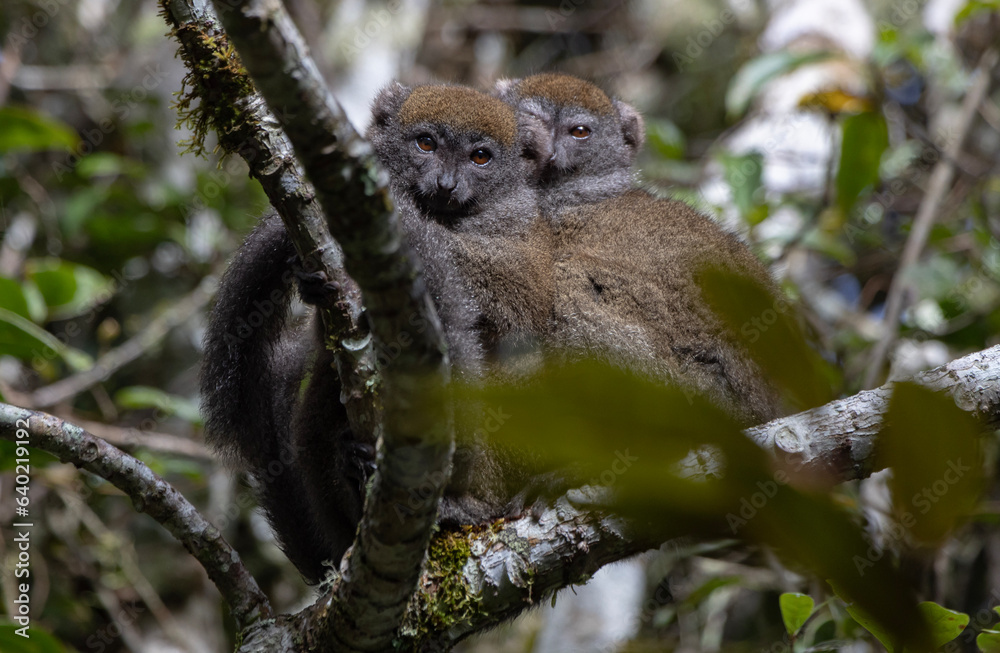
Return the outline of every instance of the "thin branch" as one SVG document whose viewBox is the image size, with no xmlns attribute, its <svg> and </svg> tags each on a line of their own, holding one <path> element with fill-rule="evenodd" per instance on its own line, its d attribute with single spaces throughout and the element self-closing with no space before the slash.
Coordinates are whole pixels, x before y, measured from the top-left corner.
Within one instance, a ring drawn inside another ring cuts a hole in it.
<svg viewBox="0 0 1000 653">
<path fill-rule="evenodd" d="M 107 571 L 120 571 L 150 612 L 168 639 L 183 650 L 193 650 L 196 644 L 190 637 L 190 632 L 184 630 L 171 613 L 156 590 L 137 564 L 138 556 L 132 541 L 109 528 L 84 500 L 80 495 L 64 487 L 57 487 L 56 492 L 60 500 L 76 517 L 86 530 L 105 545 L 117 550 L 118 555 L 114 557 L 113 569 L 106 569 L 107 563 L 104 559 L 88 561 L 98 567 L 98 592 L 102 591 L 102 584 L 99 578 L 105 576 Z M 71 533 L 64 529 L 63 539 L 71 542 L 76 530 L 75 522 Z M 109 613 L 118 615 L 118 610 Z"/>
<path fill-rule="evenodd" d="M 838 481 L 862 478 L 875 471 L 871 455 L 878 434 L 884 426 L 884 419 L 894 383 L 888 383 L 879 388 L 865 391 L 798 414 L 782 418 L 747 430 L 747 434 L 762 447 L 783 458 L 790 455 L 809 468 L 830 473 Z M 915 375 L 912 380 L 922 386 L 949 394 L 960 408 L 975 415 L 983 421 L 984 429 L 1000 429 L 1000 345 L 952 361 L 943 366 Z"/>
<path fill-rule="evenodd" d="M 279 1 L 273 0 L 214 0 L 226 28 L 257 88 L 275 111 L 309 177 L 329 221 L 330 232 L 343 247 L 345 267 L 362 288 L 372 330 L 380 344 L 407 344 L 383 371 L 384 428 L 379 463 L 352 554 L 347 559 L 334 601 L 324 610 L 317 625 L 317 647 L 338 643 L 344 650 L 388 650 L 416 584 L 437 511 L 437 504 L 446 483 L 454 443 L 450 417 L 443 401 L 449 370 L 439 323 L 433 305 L 416 276 L 413 257 L 405 245 L 383 183 L 378 178 L 369 147 L 355 132 L 324 84 L 302 38 Z M 431 328 L 413 328 L 419 322 Z"/>
<path fill-rule="evenodd" d="M 166 334 L 177 326 L 186 322 L 205 307 L 215 291 L 215 283 L 203 282 L 196 289 L 156 317 L 149 321 L 147 326 L 129 340 L 100 357 L 90 369 L 69 376 L 49 385 L 37 389 L 28 396 L 28 405 L 40 408 L 50 407 L 68 399 L 107 379 L 115 372 L 129 363 L 136 360 L 150 350 L 161 345 Z"/>
<path fill-rule="evenodd" d="M 343 253 L 338 243 L 331 237 L 315 191 L 295 157 L 291 143 L 239 64 L 208 0 L 160 0 L 164 15 L 180 45 L 180 53 L 191 74 L 186 81 L 200 100 L 201 113 L 185 112 L 195 121 L 203 121 L 216 130 L 222 150 L 230 154 L 239 154 L 249 166 L 251 176 L 259 181 L 270 202 L 280 216 L 306 270 L 323 272 L 337 291 L 331 306 L 320 309 L 329 341 L 338 345 L 334 352 L 340 376 L 345 405 L 353 432 L 360 440 L 374 442 L 381 423 L 380 410 L 376 397 L 378 381 L 374 363 L 375 355 L 363 313 L 360 289 L 343 268 Z"/>
<path fill-rule="evenodd" d="M 259 620 L 272 618 L 273 614 L 270 604 L 235 552 L 214 526 L 210 523 L 177 491 L 140 461 L 77 426 L 47 414 L 0 403 L 0 438 L 52 453 L 61 460 L 87 470 L 107 480 L 130 497 L 136 510 L 147 513 L 166 528 L 202 565 L 226 602 L 237 625 L 241 630 Z"/>
<path fill-rule="evenodd" d="M 564 497 L 537 518 L 531 514 L 514 521 L 502 521 L 467 532 L 445 533 L 436 540 L 396 641 L 398 651 L 447 650 L 454 642 L 514 617 L 565 586 L 585 581 L 596 569 L 649 548 L 648 543 L 635 541 L 617 518 L 579 510 Z M 866 476 L 877 470 L 871 458 L 878 432 L 883 426 L 893 383 L 747 430 L 748 436 L 779 457 L 793 456 L 808 469 L 824 472 L 829 479 L 842 481 Z M 110 475 L 143 475 L 163 484 L 140 463 L 116 450 L 74 427 L 44 415 L 0 404 L 0 437 L 14 440 L 14 420 L 31 420 L 31 444 L 68 460 L 91 460 L 80 465 L 112 481 L 152 514 L 150 496 L 157 496 L 139 479 L 138 497 Z M 913 380 L 926 387 L 949 394 L 960 408 L 980 418 L 985 431 L 1000 428 L 1000 344 L 915 376 Z M 324 650 L 324 640 L 314 629 L 330 609 L 328 600 L 324 600 L 295 615 L 282 615 L 273 620 L 259 620 L 244 632 L 242 651 L 289 651 Z M 234 592 L 247 591 L 245 604 L 223 592 L 232 605 L 260 605 L 260 616 L 268 616 L 269 608 L 250 577 L 248 586 L 241 589 L 233 581 L 227 585 Z M 214 558 L 237 560 L 230 574 L 245 574 L 245 570 L 219 537 L 225 553 Z M 195 525 L 175 534 L 180 540 L 192 531 L 200 538 L 203 529 Z M 122 461 L 117 465 L 105 461 L 112 458 Z"/>
<path fill-rule="evenodd" d="M 173 434 L 119 426 L 85 419 L 76 415 L 66 414 L 57 411 L 56 417 L 75 424 L 127 452 L 138 449 L 201 460 L 215 460 L 215 456 L 202 443 L 189 438 Z"/>
<path fill-rule="evenodd" d="M 898 267 L 887 297 L 882 336 L 871 353 L 871 360 L 863 381 L 863 387 L 872 387 L 880 377 L 886 357 L 896 338 L 899 320 L 915 289 L 911 274 L 927 241 L 932 226 L 953 179 L 955 168 L 954 162 L 959 159 L 962 147 L 980 105 L 987 94 L 998 55 L 996 49 L 988 49 L 981 58 L 973 75 L 973 84 L 965 96 L 951 140 L 945 145 L 943 154 L 932 171 L 927 186 L 927 192 L 917 212 Z"/>
</svg>

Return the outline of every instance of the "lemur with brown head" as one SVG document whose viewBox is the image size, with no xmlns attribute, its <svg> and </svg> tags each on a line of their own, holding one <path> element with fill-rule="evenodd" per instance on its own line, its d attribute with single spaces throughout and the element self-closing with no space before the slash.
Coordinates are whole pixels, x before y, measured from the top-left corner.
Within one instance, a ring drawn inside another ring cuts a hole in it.
<svg viewBox="0 0 1000 653">
<path fill-rule="evenodd" d="M 486 354 L 495 354 L 504 342 L 528 340 L 548 323 L 552 304 L 551 260 L 526 235 L 536 228 L 537 208 L 513 111 L 495 98 L 458 86 L 404 87 L 395 83 L 381 92 L 374 103 L 374 118 L 368 132 L 380 164 L 389 172 L 391 193 L 406 241 L 423 264 L 425 283 L 440 316 L 452 364 L 460 375 L 479 376 Z M 271 215 L 248 237 L 223 279 L 206 338 L 206 358 L 202 376 L 203 407 L 210 442 L 248 470 L 255 479 L 260 500 L 286 552 L 308 581 L 322 580 L 324 560 L 338 561 L 352 540 L 362 507 L 367 479 L 374 464 L 374 442 L 359 442 L 350 430 L 339 398 L 340 384 L 317 320 L 306 330 L 286 326 L 294 250 L 281 222 Z M 503 515 L 525 476 L 518 468 L 506 465 L 501 452 L 485 452 L 479 442 L 460 440 L 451 481 L 441 505 L 441 520 L 453 523 L 480 523 Z M 304 275 L 299 292 L 311 303 L 323 302 L 323 282 Z"/>
<path fill-rule="evenodd" d="M 644 141 L 644 123 L 640 114 L 630 105 L 610 97 L 594 84 L 569 75 L 546 73 L 513 80 L 499 80 L 493 93 L 516 109 L 526 146 L 537 151 L 535 177 L 539 192 L 539 205 L 545 215 L 556 225 L 561 212 L 572 207 L 595 202 L 619 195 L 632 187 L 635 181 L 632 164 Z"/>
<path fill-rule="evenodd" d="M 636 110 L 586 81 L 566 75 L 544 74 L 498 83 L 494 93 L 515 107 L 525 130 L 526 146 L 549 155 L 541 157 L 536 176 L 541 205 L 554 231 L 556 295 L 551 340 L 555 348 L 597 358 L 668 381 L 679 382 L 712 395 L 749 422 L 766 421 L 778 412 L 774 393 L 739 343 L 732 341 L 702 300 L 696 277 L 701 265 L 718 265 L 770 284 L 770 275 L 742 242 L 685 203 L 660 199 L 633 187 L 632 163 L 643 142 L 643 121 Z"/>
</svg>

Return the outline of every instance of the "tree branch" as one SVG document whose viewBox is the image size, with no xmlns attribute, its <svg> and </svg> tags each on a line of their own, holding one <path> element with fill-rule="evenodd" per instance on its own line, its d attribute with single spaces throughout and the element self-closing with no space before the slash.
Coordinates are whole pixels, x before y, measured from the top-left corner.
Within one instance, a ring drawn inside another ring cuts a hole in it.
<svg viewBox="0 0 1000 653">
<path fill-rule="evenodd" d="M 62 462 L 68 462 L 104 478 L 130 497 L 136 510 L 147 513 L 166 528 L 202 565 L 226 602 L 239 629 L 243 630 L 259 620 L 273 618 L 271 605 L 235 552 L 214 526 L 210 523 L 177 491 L 140 461 L 75 425 L 65 422 L 47 414 L 0 403 L 0 437 L 18 444 L 54 453 Z"/>
<path fill-rule="evenodd" d="M 336 590 L 337 599 L 317 626 L 323 643 L 338 643 L 346 650 L 387 650 L 415 586 L 448 473 L 454 443 L 450 415 L 444 399 L 449 369 L 438 319 L 408 252 L 367 144 L 359 138 L 323 83 L 303 41 L 279 1 L 218 1 L 215 5 L 257 88 L 275 113 L 312 183 L 333 235 L 343 248 L 345 267 L 362 288 L 372 332 L 381 345 L 403 345 L 393 361 L 382 369 L 383 431 L 379 463 L 354 548 Z"/>
<path fill-rule="evenodd" d="M 603 565 L 629 557 L 656 544 L 637 541 L 618 518 L 580 510 L 564 497 L 538 517 L 532 516 L 439 535 L 431 545 L 427 563 L 396 638 L 398 651 L 447 651 L 455 642 L 512 618 L 565 586 L 582 582 Z M 104 477 L 131 496 L 136 505 L 165 525 L 202 562 L 226 599 L 244 630 L 241 651 L 300 651 L 329 649 L 327 635 L 316 630 L 316 625 L 329 617 L 330 603 L 325 599 L 295 615 L 281 615 L 270 621 L 270 606 L 228 545 L 176 492 L 139 462 L 80 429 L 44 414 L 0 404 L 0 437 L 16 441 L 17 420 L 29 420 L 30 444 Z M 819 470 L 838 481 L 862 478 L 877 470 L 872 455 L 893 388 L 891 384 L 746 430 L 749 437 L 778 456 L 793 456 L 809 470 Z M 986 431 L 1000 428 L 1000 344 L 914 376 L 914 381 L 928 388 L 949 394 L 960 408 L 980 418 Z"/>
<path fill-rule="evenodd" d="M 100 357 L 91 368 L 37 389 L 28 396 L 29 405 L 42 408 L 49 407 L 66 400 L 106 379 L 117 370 L 140 357 L 148 351 L 161 343 L 168 332 L 178 325 L 186 322 L 194 315 L 203 309 L 215 291 L 215 284 L 206 282 L 199 285 L 194 291 L 148 322 L 147 326 L 129 340 Z"/>
<path fill-rule="evenodd" d="M 902 313 L 915 289 L 911 273 L 925 245 L 954 175 L 955 165 L 978 109 L 987 95 L 998 56 L 997 49 L 989 48 L 982 56 L 973 75 L 973 83 L 966 95 L 951 138 L 945 145 L 942 156 L 933 169 L 927 184 L 927 192 L 917 212 L 898 267 L 889 290 L 886 305 L 882 336 L 873 349 L 870 363 L 865 375 L 862 386 L 866 388 L 873 386 L 880 377 L 884 361 L 897 335 L 898 323 Z"/>
<path fill-rule="evenodd" d="M 747 435 L 765 449 L 780 457 L 793 456 L 807 468 L 832 474 L 835 480 L 840 481 L 866 477 L 874 472 L 872 454 L 878 433 L 884 428 L 884 418 L 894 383 L 888 383 L 879 388 L 862 392 L 798 414 L 782 418 L 747 430 Z M 911 381 L 931 389 L 949 394 L 958 407 L 977 416 L 988 430 L 1000 428 L 1000 345 L 952 361 L 944 366 L 916 374 Z"/>
<path fill-rule="evenodd" d="M 199 148 L 198 138 L 210 127 L 216 131 L 220 145 L 227 154 L 239 154 L 249 166 L 251 176 L 257 179 L 280 216 L 306 269 L 322 271 L 338 290 L 332 308 L 320 309 L 326 333 L 335 346 L 334 351 L 351 428 L 361 440 L 375 442 L 381 423 L 380 410 L 376 399 L 377 379 L 374 350 L 366 322 L 361 318 L 363 310 L 360 289 L 343 268 L 343 251 L 331 236 L 314 190 L 295 157 L 291 143 L 242 68 L 208 0 L 161 0 L 162 12 L 180 46 L 180 53 L 190 73 L 184 83 L 200 101 L 199 111 L 189 109 L 190 97 L 182 98 L 178 105 L 182 117 L 192 124 L 195 134 L 194 150 Z"/>
</svg>

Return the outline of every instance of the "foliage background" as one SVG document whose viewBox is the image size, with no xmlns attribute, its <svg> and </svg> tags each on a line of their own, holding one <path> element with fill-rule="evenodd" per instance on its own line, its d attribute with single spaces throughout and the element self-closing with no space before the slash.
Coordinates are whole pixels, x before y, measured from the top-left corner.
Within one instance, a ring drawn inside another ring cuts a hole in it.
<svg viewBox="0 0 1000 653">
<path fill-rule="evenodd" d="M 893 376 L 930 367 L 996 343 L 1000 324 L 1000 110 L 995 92 L 979 110 L 919 264 L 908 273 L 916 293 L 898 324 L 882 325 L 884 306 L 910 227 L 977 63 L 1000 33 L 997 3 L 901 0 L 890 2 L 633 0 L 628 2 L 413 2 L 293 0 L 287 3 L 336 93 L 361 129 L 377 87 L 394 77 L 409 83 L 445 80 L 487 87 L 497 78 L 555 69 L 591 78 L 641 110 L 647 121 L 647 147 L 638 165 L 645 185 L 694 202 L 745 236 L 800 305 L 818 351 L 842 373 L 830 381 L 843 396 L 861 390 L 873 345 L 886 327 L 899 333 L 891 358 Z M 33 391 L 66 377 L 141 332 L 158 315 L 169 315 L 204 279 L 216 276 L 267 202 L 240 160 L 188 154 L 172 103 L 185 74 L 153 2 L 6 0 L 0 10 L 0 236 L 0 390 L 8 402 L 29 406 Z M 33 454 L 33 622 L 75 650 L 220 650 L 228 646 L 217 597 L 197 566 L 160 527 L 136 512 L 108 485 L 37 453 Z M 539 611 L 465 650 L 553 651 L 552 640 L 590 625 L 593 650 L 635 636 L 657 649 L 716 650 L 725 646 L 766 647 L 783 643 L 776 594 L 793 589 L 823 596 L 823 588 L 780 567 L 768 553 L 720 544 L 673 542 L 601 585 L 595 607 Z M 181 439 L 201 440 L 196 391 L 204 309 L 143 349 L 143 355 L 51 410 L 69 420 L 114 425 L 107 434 L 128 446 L 221 525 L 281 611 L 303 604 L 311 594 L 277 551 L 247 492 L 198 449 L 179 451 Z M 997 515 L 988 495 L 976 518 L 935 551 L 924 551 L 912 563 L 925 582 L 926 598 L 973 613 L 1000 600 L 1000 543 L 991 527 Z M 878 538 L 891 510 L 878 481 L 841 488 L 838 499 Z M 3 606 L 11 614 L 13 503 L 0 500 Z M 835 609 L 818 625 L 863 648 L 874 641 Z M 9 448 L 1 443 L 0 497 L 10 497 Z"/>
</svg>

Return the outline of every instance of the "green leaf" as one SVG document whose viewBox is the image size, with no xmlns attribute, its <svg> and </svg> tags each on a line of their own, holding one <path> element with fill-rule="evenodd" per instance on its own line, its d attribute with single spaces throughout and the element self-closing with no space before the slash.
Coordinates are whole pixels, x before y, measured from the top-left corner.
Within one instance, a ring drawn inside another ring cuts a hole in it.
<svg viewBox="0 0 1000 653">
<path fill-rule="evenodd" d="M 1000 631 L 984 629 L 977 635 L 976 642 L 979 649 L 985 653 L 1000 653 Z"/>
<path fill-rule="evenodd" d="M 35 363 L 40 359 L 60 356 L 73 371 L 80 371 L 91 368 L 94 360 L 86 353 L 63 344 L 60 340 L 39 326 L 10 310 L 0 307 L 0 354 L 6 354 Z"/>
<path fill-rule="evenodd" d="M 875 112 L 865 112 L 844 118 L 842 125 L 842 135 L 840 159 L 835 182 L 838 206 L 844 215 L 848 214 L 863 191 L 867 188 L 873 188 L 878 183 L 881 158 L 888 146 L 888 130 L 883 114 Z"/>
<path fill-rule="evenodd" d="M 784 50 L 777 52 L 765 54 L 748 61 L 734 76 L 727 92 L 725 103 L 729 118 L 734 119 L 745 113 L 750 102 L 766 83 L 778 76 L 792 71 L 803 65 L 823 60 L 833 55 L 825 52 L 795 53 Z"/>
<path fill-rule="evenodd" d="M 478 406 L 480 413 L 463 416 L 471 422 L 463 431 L 482 433 L 518 450 L 531 451 L 531 457 L 547 469 L 572 466 L 579 485 L 615 487 L 617 511 L 633 515 L 657 515 L 650 527 L 659 534 L 692 534 L 696 532 L 725 533 L 724 515 L 746 490 L 745 477 L 759 478 L 768 467 L 763 451 L 742 435 L 739 422 L 706 398 L 677 387 L 669 387 L 590 360 L 567 366 L 550 366 L 523 382 L 457 389 L 456 406 Z M 706 443 L 724 448 L 731 475 L 713 484 L 677 472 L 677 463 Z"/>
<path fill-rule="evenodd" d="M 648 122 L 646 126 L 646 134 L 649 147 L 663 158 L 670 159 L 682 159 L 686 148 L 686 140 L 684 134 L 672 121 L 662 119 Z"/>
<path fill-rule="evenodd" d="M 859 526 L 825 494 L 800 492 L 789 486 L 789 473 L 774 467 L 774 461 L 742 432 L 740 423 L 706 397 L 591 361 L 560 367 L 551 365 L 531 377 L 480 387 L 454 387 L 456 406 L 462 406 L 459 433 L 478 433 L 519 458 L 549 469 L 562 468 L 572 487 L 590 486 L 591 491 L 571 493 L 571 500 L 591 505 L 606 504 L 651 540 L 661 541 L 680 534 L 693 537 L 736 537 L 775 548 L 781 556 L 832 581 L 898 640 L 920 644 L 928 639 L 912 588 L 886 556 L 873 557 Z M 694 474 L 687 462 L 693 449 L 713 459 L 711 476 Z M 431 405 L 440 405 L 442 397 L 419 398 Z"/>
<path fill-rule="evenodd" d="M 49 309 L 51 319 L 64 319 L 85 313 L 109 297 L 111 282 L 97 271 L 90 267 L 54 258 L 33 259 L 26 262 L 25 269 L 27 277 L 37 285 Z"/>
<path fill-rule="evenodd" d="M 107 201 L 110 189 L 106 184 L 94 184 L 73 193 L 66 201 L 64 208 L 59 217 L 60 225 L 67 237 L 76 237 L 86 223 L 94 214 L 96 209 Z"/>
<path fill-rule="evenodd" d="M 767 208 L 764 204 L 763 165 L 763 155 L 758 152 L 751 152 L 743 155 L 723 155 L 721 159 L 725 180 L 731 189 L 733 202 L 747 223 L 753 225 L 758 223 L 767 217 Z"/>
<path fill-rule="evenodd" d="M 193 424 L 201 424 L 201 418 L 197 402 L 164 392 L 156 388 L 144 386 L 131 386 L 122 389 L 115 393 L 115 403 L 123 409 L 140 409 L 155 408 L 170 415 L 175 415 Z"/>
<path fill-rule="evenodd" d="M 129 160 L 116 154 L 105 152 L 97 152 L 80 159 L 77 168 L 77 173 L 84 178 L 91 178 L 99 176 L 115 176 L 129 173 L 137 167 Z"/>
<path fill-rule="evenodd" d="M 1 623 L 0 628 L 0 649 L 6 653 L 66 653 L 67 650 L 63 644 L 52 635 L 39 626 L 33 624 L 27 630 L 29 637 L 24 637 L 18 634 L 19 625 L 7 623 Z"/>
<path fill-rule="evenodd" d="M 947 609 L 933 602 L 928 601 L 920 603 L 918 607 L 929 626 L 933 647 L 937 648 L 953 640 L 963 632 L 970 620 L 969 615 Z"/>
<path fill-rule="evenodd" d="M 0 305 L 6 308 L 16 314 L 27 319 L 31 319 L 28 302 L 21 284 L 14 280 L 4 277 L 0 277 Z"/>
<path fill-rule="evenodd" d="M 807 343 L 795 319 L 795 310 L 788 299 L 765 286 L 763 280 L 756 280 L 738 272 L 717 267 L 705 267 L 698 277 L 706 303 L 728 329 L 733 339 L 746 347 L 770 380 L 792 403 L 798 411 L 824 404 L 832 398 L 832 390 L 828 380 L 832 375 L 826 372 L 829 367 Z"/>
<path fill-rule="evenodd" d="M 970 19 L 980 14 L 1000 10 L 1000 0 L 969 0 L 955 16 L 954 22 L 957 28 Z"/>
<path fill-rule="evenodd" d="M 835 584 L 831 583 L 836 594 L 844 600 L 846 612 L 861 626 L 870 633 L 875 636 L 878 640 L 889 653 L 894 653 L 901 649 L 897 641 L 881 624 L 858 605 L 845 599 Z"/>
<path fill-rule="evenodd" d="M 0 108 L 0 154 L 17 151 L 31 152 L 53 150 L 71 150 L 79 143 L 77 133 L 68 125 L 27 107 L 7 106 Z"/>
<path fill-rule="evenodd" d="M 879 461 L 893 469 L 891 484 L 897 520 L 919 541 L 930 543 L 941 541 L 972 512 L 983 486 L 982 460 L 979 445 L 979 425 L 973 417 L 956 406 L 952 398 L 909 383 L 896 383 L 885 420 L 887 425 L 880 436 Z"/>
<path fill-rule="evenodd" d="M 786 630 L 793 639 L 811 615 L 815 604 L 813 598 L 807 595 L 798 593 L 783 593 L 779 598 L 779 605 Z"/>
</svg>

